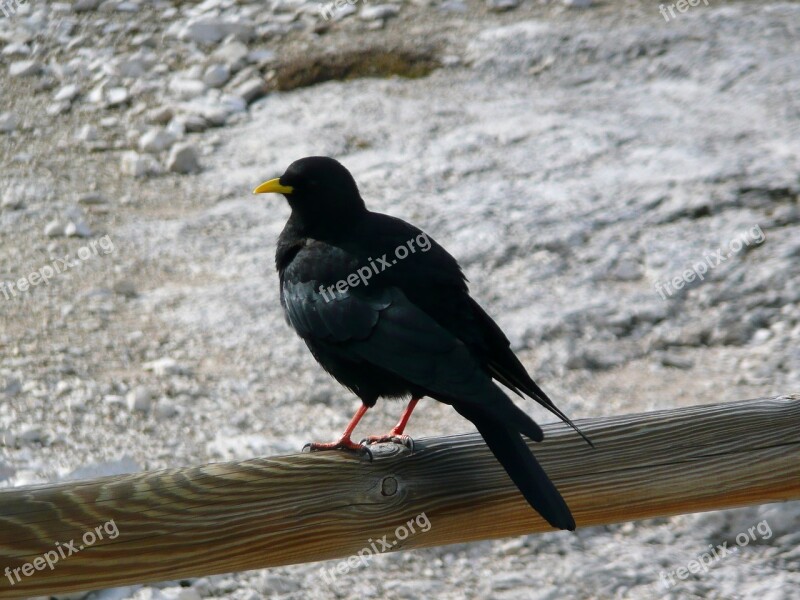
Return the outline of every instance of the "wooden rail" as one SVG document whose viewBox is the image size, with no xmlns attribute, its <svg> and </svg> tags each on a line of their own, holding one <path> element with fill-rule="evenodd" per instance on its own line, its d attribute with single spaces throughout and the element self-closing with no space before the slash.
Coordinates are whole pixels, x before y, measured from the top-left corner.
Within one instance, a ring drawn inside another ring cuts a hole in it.
<svg viewBox="0 0 800 600">
<path fill-rule="evenodd" d="M 451 437 L 417 440 L 415 452 L 391 445 L 379 446 L 373 462 L 337 453 L 300 454 L 0 491 L 0 598 L 18 598 L 157 581 L 345 557 L 391 545 L 391 551 L 547 531 L 549 526 L 527 505 L 476 433 Z M 571 507 L 579 527 L 800 498 L 800 395 L 585 420 L 579 423 L 597 445 L 594 451 L 561 424 L 545 426 L 546 442 L 531 446 Z"/>
</svg>

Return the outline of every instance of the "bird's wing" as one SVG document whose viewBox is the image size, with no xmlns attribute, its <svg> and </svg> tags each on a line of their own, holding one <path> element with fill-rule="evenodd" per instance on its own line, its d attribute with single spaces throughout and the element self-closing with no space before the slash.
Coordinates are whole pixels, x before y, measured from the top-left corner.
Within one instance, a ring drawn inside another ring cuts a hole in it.
<svg viewBox="0 0 800 600">
<path fill-rule="evenodd" d="M 462 404 L 478 408 L 535 440 L 542 440 L 541 429 L 494 384 L 466 345 L 410 301 L 400 289 L 395 287 L 373 288 L 367 287 L 335 292 L 329 301 L 324 298 L 316 281 L 299 282 L 285 277 L 283 284 L 283 299 L 288 320 L 301 337 L 349 360 L 370 364 L 392 373 L 427 392 L 432 397 L 451 404 Z"/>
</svg>

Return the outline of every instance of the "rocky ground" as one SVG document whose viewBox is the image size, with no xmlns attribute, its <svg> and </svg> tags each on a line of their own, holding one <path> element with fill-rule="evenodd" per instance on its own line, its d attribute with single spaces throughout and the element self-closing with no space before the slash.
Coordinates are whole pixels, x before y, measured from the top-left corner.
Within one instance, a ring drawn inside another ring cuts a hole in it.
<svg viewBox="0 0 800 600">
<path fill-rule="evenodd" d="M 282 320 L 273 265 L 274 241 L 289 213 L 281 198 L 252 197 L 249 190 L 305 154 L 331 154 L 351 168 L 370 207 L 411 220 L 446 246 L 462 263 L 477 298 L 499 322 L 539 383 L 575 418 L 799 392 L 800 380 L 800 7 L 796 2 L 699 3 L 667 20 L 651 2 L 420 1 L 385 4 L 358 1 L 326 19 L 317 2 L 79 0 L 22 4 L 0 21 L 0 278 L 0 408 L 0 487 L 297 451 L 307 440 L 333 438 L 358 404 L 322 372 Z M 380 556 L 368 567 L 326 582 L 314 564 L 93 593 L 92 599 L 421 597 L 450 598 L 800 598 L 800 502 Z M 669 586 L 661 576 L 760 523 L 757 538 L 703 572 Z M 470 425 L 448 408 L 425 400 L 410 432 L 419 436 L 467 431 Z M 365 418 L 363 434 L 392 424 L 401 406 L 385 403 Z M 550 417 L 528 401 L 523 407 L 544 422 Z"/>
</svg>

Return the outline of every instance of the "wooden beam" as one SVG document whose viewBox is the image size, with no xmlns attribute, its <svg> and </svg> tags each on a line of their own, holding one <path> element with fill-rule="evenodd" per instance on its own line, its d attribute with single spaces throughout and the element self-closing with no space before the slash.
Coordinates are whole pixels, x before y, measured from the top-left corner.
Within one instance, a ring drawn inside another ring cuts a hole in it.
<svg viewBox="0 0 800 600">
<path fill-rule="evenodd" d="M 418 440 L 414 454 L 394 445 L 380 445 L 372 462 L 339 453 L 299 454 L 0 491 L 0 598 L 18 598 L 182 578 L 344 557 L 384 547 L 377 541 L 385 538 L 393 551 L 547 531 L 549 527 L 526 503 L 476 434 Z M 594 451 L 562 424 L 545 426 L 546 442 L 530 446 L 569 503 L 579 527 L 800 498 L 800 395 L 585 420 L 579 423 L 597 445 Z"/>
</svg>

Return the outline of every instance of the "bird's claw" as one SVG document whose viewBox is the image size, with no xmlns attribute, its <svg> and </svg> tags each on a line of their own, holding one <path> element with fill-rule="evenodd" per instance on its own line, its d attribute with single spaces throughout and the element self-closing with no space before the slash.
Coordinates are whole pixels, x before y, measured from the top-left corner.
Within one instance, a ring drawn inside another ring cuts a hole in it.
<svg viewBox="0 0 800 600">
<path fill-rule="evenodd" d="M 362 439 L 360 443 L 365 446 L 373 444 L 384 443 L 393 443 L 405 446 L 413 453 L 414 451 L 414 440 L 409 435 L 403 434 L 398 434 L 388 433 L 390 434 L 379 436 L 369 436 L 366 438 Z"/>
<path fill-rule="evenodd" d="M 344 451 L 361 457 L 366 456 L 369 462 L 373 462 L 373 453 L 365 444 L 357 444 L 348 439 L 332 443 L 322 443 L 312 442 L 306 443 L 303 447 L 302 452 L 315 452 L 335 450 Z"/>
</svg>

